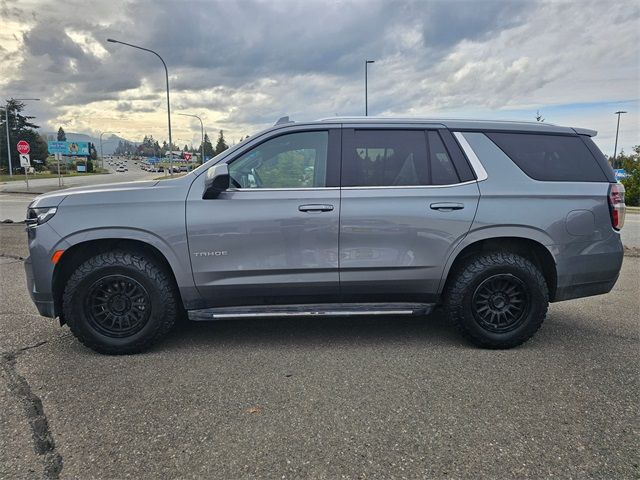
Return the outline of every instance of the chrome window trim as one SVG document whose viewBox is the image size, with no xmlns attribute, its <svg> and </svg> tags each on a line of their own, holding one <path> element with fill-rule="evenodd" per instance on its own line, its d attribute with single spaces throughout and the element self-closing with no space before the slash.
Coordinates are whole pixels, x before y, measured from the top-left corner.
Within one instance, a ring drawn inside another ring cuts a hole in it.
<svg viewBox="0 0 640 480">
<path fill-rule="evenodd" d="M 487 179 L 488 175 L 482 164 L 476 154 L 464 136 L 462 132 L 453 132 L 453 134 L 457 140 L 465 154 L 469 160 L 477 178 L 477 182 L 482 181 Z"/>
<path fill-rule="evenodd" d="M 342 190 L 352 190 L 375 189 L 422 189 L 443 188 L 454 187 L 472 184 L 477 182 L 477 180 L 469 180 L 471 181 L 457 183 L 453 184 L 437 185 L 406 185 L 384 186 L 354 186 L 342 187 Z"/>
<path fill-rule="evenodd" d="M 242 192 L 279 191 L 313 191 L 340 190 L 340 187 L 291 187 L 289 188 L 230 188 L 224 191 L 231 192 Z"/>
<path fill-rule="evenodd" d="M 477 183 L 477 180 L 470 180 L 470 181 L 452 184 L 436 185 L 407 185 L 385 186 L 359 186 L 337 187 L 313 187 L 307 188 L 303 187 L 299 188 L 230 188 L 225 191 L 229 192 L 249 192 L 272 191 L 325 191 L 329 190 L 333 191 L 340 190 L 358 190 L 381 189 L 421 189 L 444 188 L 462 186 Z"/>
</svg>

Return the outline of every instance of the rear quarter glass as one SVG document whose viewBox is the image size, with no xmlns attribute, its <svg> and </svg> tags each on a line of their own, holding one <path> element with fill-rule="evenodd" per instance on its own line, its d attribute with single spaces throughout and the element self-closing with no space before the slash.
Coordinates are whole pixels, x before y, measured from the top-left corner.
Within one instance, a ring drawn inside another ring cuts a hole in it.
<svg viewBox="0 0 640 480">
<path fill-rule="evenodd" d="M 587 147 L 591 152 L 605 175 L 608 181 L 614 183 L 616 182 L 614 170 L 613 169 L 607 160 L 605 156 L 597 146 L 590 136 L 584 135 L 580 135 L 580 137 Z"/>
<path fill-rule="evenodd" d="M 609 182 L 607 176 L 586 144 L 578 135 L 558 135 L 522 133 L 489 132 L 485 134 L 527 175 L 537 181 Z"/>
</svg>

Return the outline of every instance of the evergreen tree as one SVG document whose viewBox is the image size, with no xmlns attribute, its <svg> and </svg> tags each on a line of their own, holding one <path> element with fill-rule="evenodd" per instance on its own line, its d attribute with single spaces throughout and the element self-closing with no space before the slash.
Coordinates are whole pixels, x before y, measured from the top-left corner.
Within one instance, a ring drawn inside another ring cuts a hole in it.
<svg viewBox="0 0 640 480">
<path fill-rule="evenodd" d="M 59 129 L 57 133 L 57 140 L 60 141 L 65 141 L 67 140 L 65 131 L 64 131 L 62 127 L 59 127 Z"/>
<path fill-rule="evenodd" d="M 88 148 L 89 147 L 90 158 L 95 161 L 98 157 L 96 148 L 94 144 L 90 142 L 89 142 Z"/>
<path fill-rule="evenodd" d="M 16 145 L 19 140 L 23 139 L 29 142 L 32 150 L 31 154 L 32 158 L 40 160 L 46 159 L 47 153 L 46 143 L 43 152 L 39 134 L 35 131 L 40 127 L 30 121 L 36 117 L 21 114 L 26 104 L 17 100 L 10 99 L 5 106 L 0 107 L 0 170 L 3 174 L 8 172 L 8 164 L 6 126 L 7 109 L 8 110 L 9 132 L 9 139 L 12 162 L 13 167 L 19 166 L 18 155 Z"/>
<path fill-rule="evenodd" d="M 210 158 L 214 156 L 215 152 L 213 146 L 207 133 L 205 133 L 204 138 L 204 156 Z"/>
<path fill-rule="evenodd" d="M 214 153 L 217 155 L 229 148 L 224 138 L 223 130 L 220 130 Z"/>
</svg>

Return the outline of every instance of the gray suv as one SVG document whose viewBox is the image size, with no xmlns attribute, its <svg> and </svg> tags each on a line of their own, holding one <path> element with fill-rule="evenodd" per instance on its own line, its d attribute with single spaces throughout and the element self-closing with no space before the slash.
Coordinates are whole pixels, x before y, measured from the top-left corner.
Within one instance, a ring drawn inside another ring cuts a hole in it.
<svg viewBox="0 0 640 480">
<path fill-rule="evenodd" d="M 198 321 L 231 318 L 327 315 L 426 314 L 440 305 L 464 336 L 481 347 L 507 348 L 522 344 L 540 328 L 550 302 L 607 293 L 617 280 L 624 253 L 619 232 L 625 219 L 624 190 L 591 138 L 595 131 L 536 123 L 454 120 L 335 118 L 300 124 L 281 119 L 276 125 L 233 147 L 181 178 L 68 189 L 37 197 L 29 207 L 26 219 L 30 256 L 25 262 L 29 291 L 41 315 L 60 319 L 83 344 L 102 353 L 138 353 L 166 335 L 181 317 Z"/>
</svg>

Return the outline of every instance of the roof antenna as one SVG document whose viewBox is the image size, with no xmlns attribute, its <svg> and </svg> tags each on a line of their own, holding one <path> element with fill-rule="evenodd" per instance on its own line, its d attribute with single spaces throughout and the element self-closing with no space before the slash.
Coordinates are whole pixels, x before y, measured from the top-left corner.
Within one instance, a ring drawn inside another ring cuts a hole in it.
<svg viewBox="0 0 640 480">
<path fill-rule="evenodd" d="M 289 116 L 283 116 L 278 119 L 274 125 L 275 126 L 288 123 L 292 123 L 292 122 L 289 118 Z"/>
</svg>

